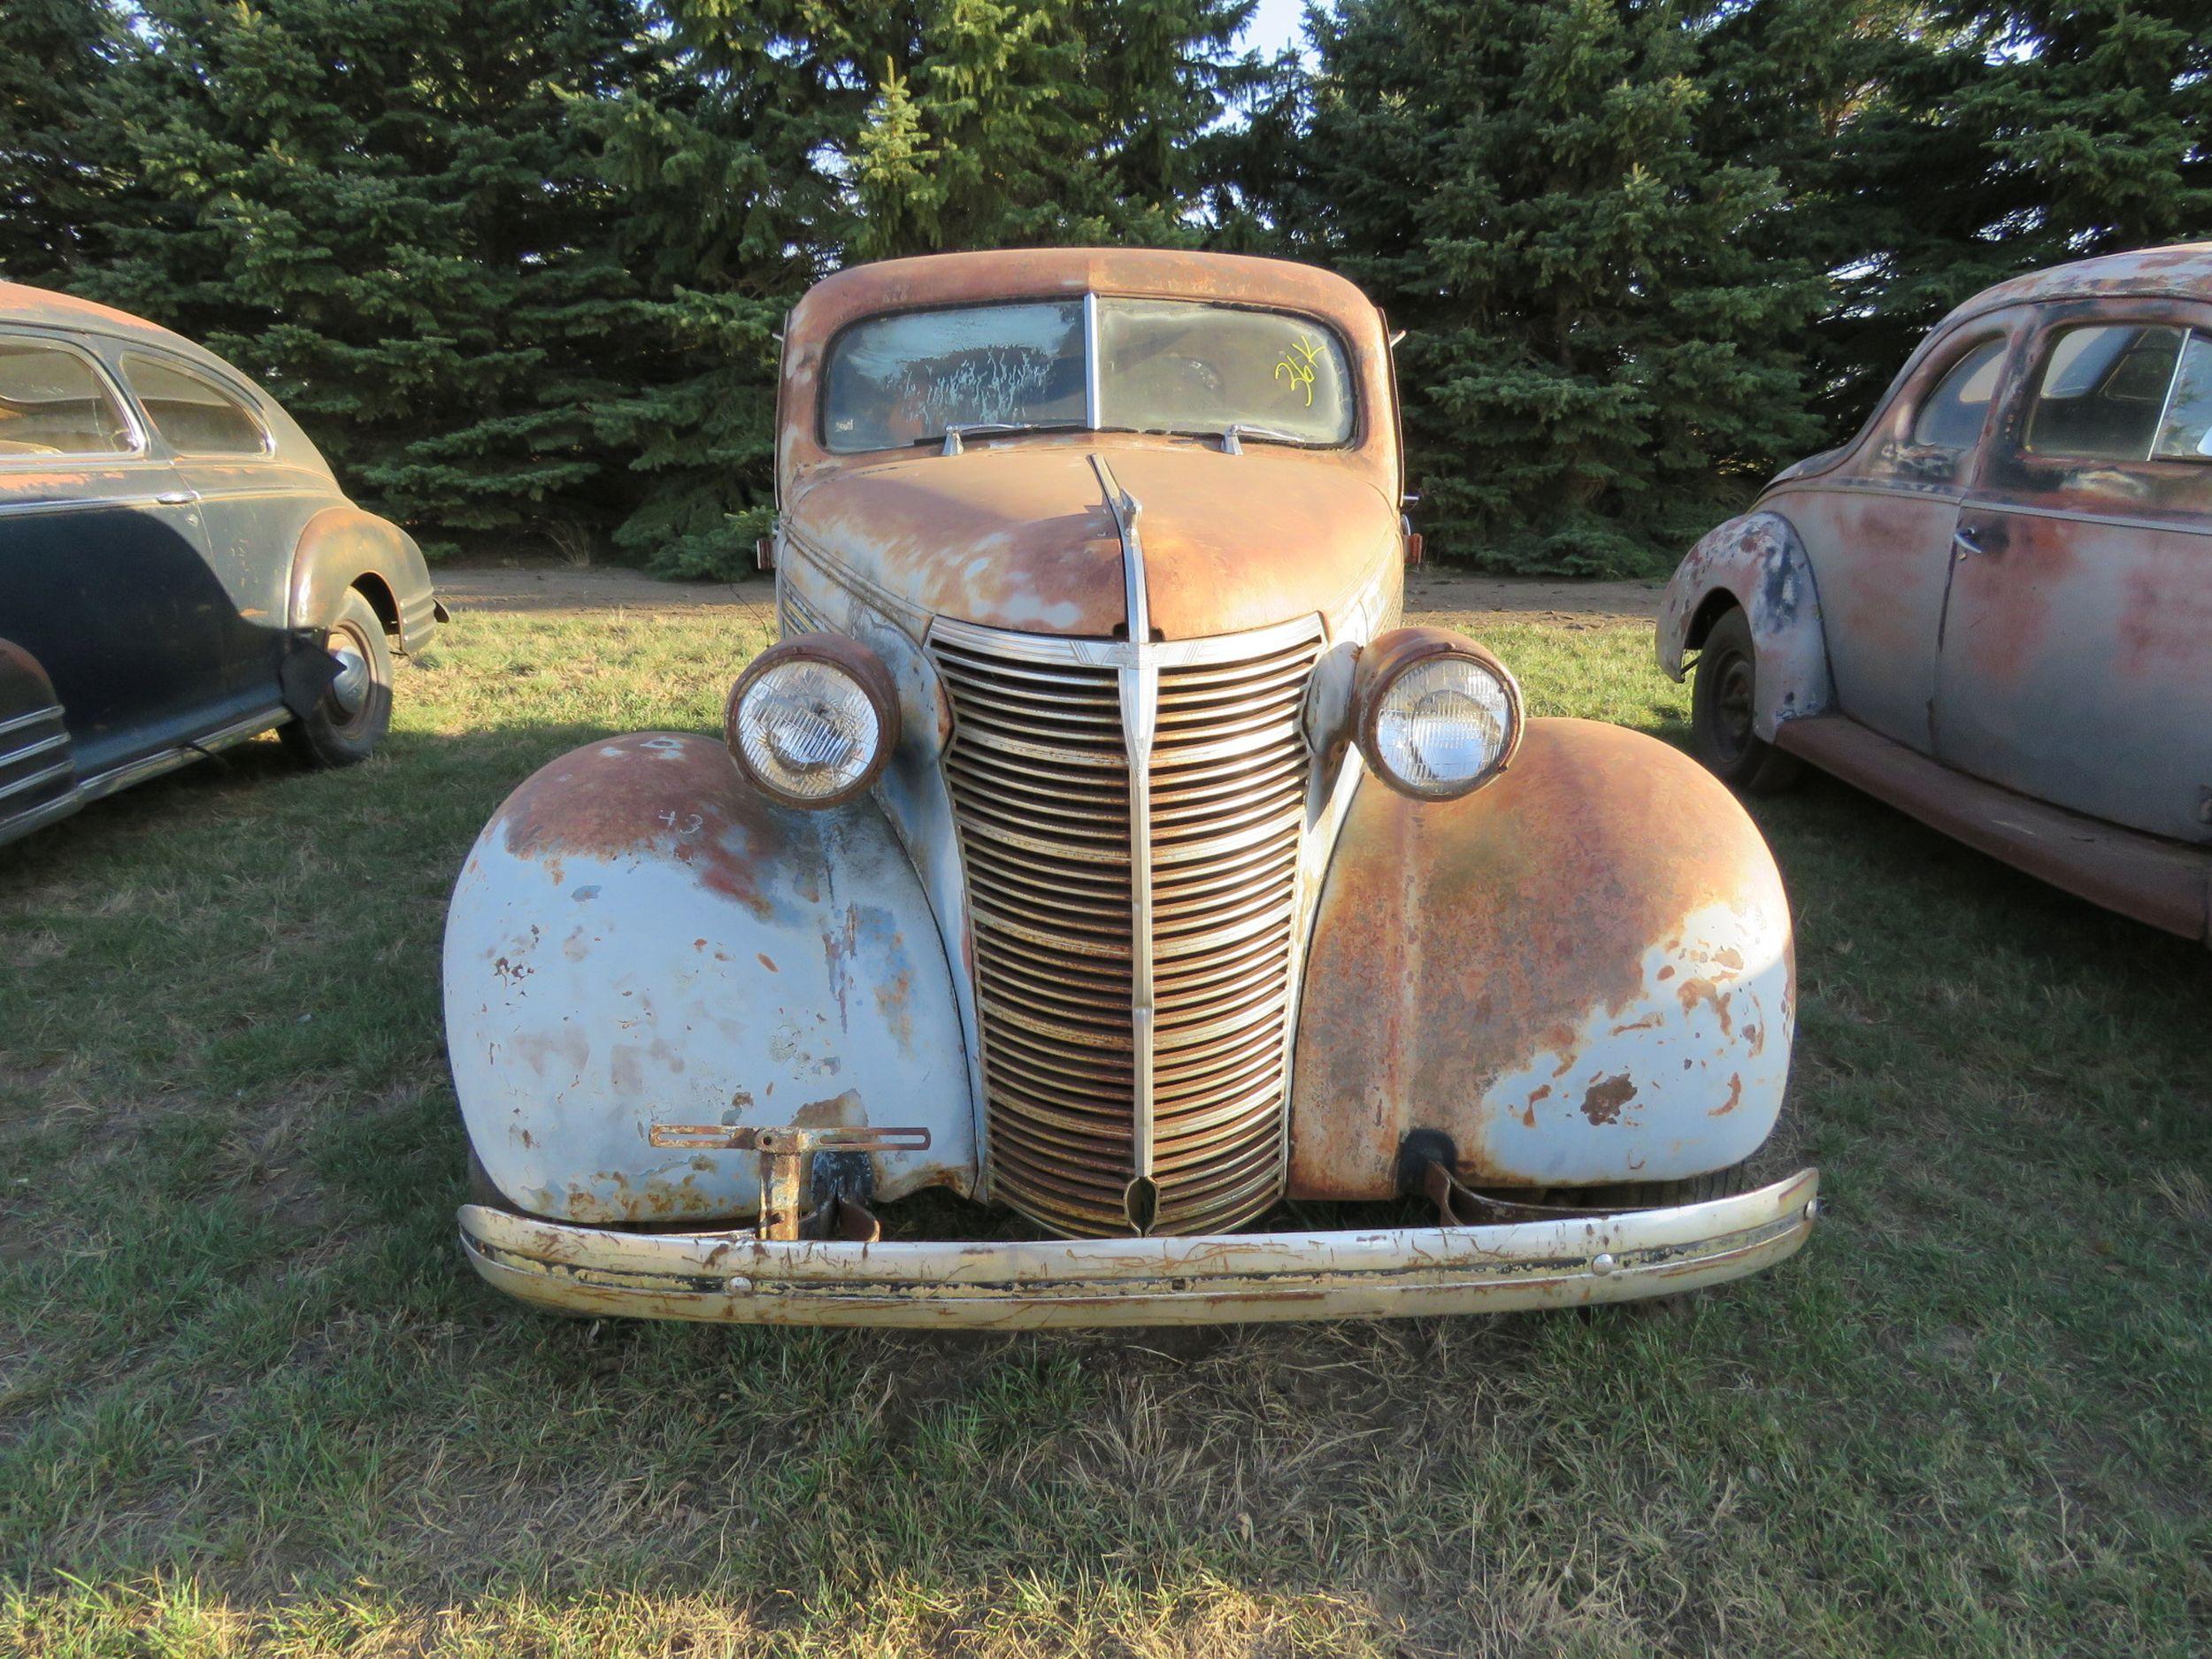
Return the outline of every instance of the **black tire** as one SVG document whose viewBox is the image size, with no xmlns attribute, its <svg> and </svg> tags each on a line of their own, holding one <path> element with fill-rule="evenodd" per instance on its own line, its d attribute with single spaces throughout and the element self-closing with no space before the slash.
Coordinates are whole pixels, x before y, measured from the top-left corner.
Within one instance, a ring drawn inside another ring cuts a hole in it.
<svg viewBox="0 0 2212 1659">
<path fill-rule="evenodd" d="M 1791 787 L 1801 773 L 1802 763 L 1757 737 L 1752 725 L 1756 687 L 1756 653 L 1747 618 L 1740 609 L 1731 609 L 1711 626 L 1697 663 L 1692 696 L 1692 749 L 1699 760 L 1732 788 L 1747 794 L 1772 794 Z"/>
<path fill-rule="evenodd" d="M 293 719 L 279 729 L 287 746 L 302 763 L 319 768 L 350 765 L 370 757 L 388 731 L 392 705 L 393 664 L 382 621 L 363 593 L 350 589 L 326 632 L 326 648 L 349 664 L 307 716 Z"/>
</svg>

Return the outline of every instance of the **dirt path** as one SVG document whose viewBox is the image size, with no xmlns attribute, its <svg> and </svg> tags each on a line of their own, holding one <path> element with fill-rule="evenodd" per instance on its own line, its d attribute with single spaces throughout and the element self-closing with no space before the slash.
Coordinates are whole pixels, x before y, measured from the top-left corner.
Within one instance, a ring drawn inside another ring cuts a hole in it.
<svg viewBox="0 0 2212 1659">
<path fill-rule="evenodd" d="M 729 608 L 766 612 L 772 605 L 772 587 L 767 577 L 734 583 L 671 582 L 624 569 L 536 567 L 442 567 L 433 572 L 442 598 L 457 609 L 489 613 L 592 613 L 626 610 L 666 613 Z M 1641 583 L 1490 575 L 1441 569 L 1409 572 L 1406 609 L 1409 619 L 1448 616 L 1458 623 L 1505 619 L 1583 626 L 1649 620 L 1657 613 L 1660 588 Z"/>
</svg>

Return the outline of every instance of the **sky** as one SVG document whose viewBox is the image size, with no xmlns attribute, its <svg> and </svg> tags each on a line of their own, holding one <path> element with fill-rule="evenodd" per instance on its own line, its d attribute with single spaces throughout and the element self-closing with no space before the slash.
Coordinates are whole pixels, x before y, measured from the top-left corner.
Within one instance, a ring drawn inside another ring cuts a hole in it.
<svg viewBox="0 0 2212 1659">
<path fill-rule="evenodd" d="M 1271 56 L 1277 50 L 1298 43 L 1304 0 L 1260 0 L 1240 42 Z"/>
</svg>

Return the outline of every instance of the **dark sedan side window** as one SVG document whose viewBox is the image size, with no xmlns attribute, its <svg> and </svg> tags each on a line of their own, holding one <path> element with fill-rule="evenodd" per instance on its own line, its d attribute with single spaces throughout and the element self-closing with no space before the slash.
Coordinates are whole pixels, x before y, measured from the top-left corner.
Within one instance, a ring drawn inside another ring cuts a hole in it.
<svg viewBox="0 0 2212 1659">
<path fill-rule="evenodd" d="M 180 455 L 258 456 L 268 454 L 272 444 L 266 428 L 242 402 L 211 380 L 165 362 L 130 354 L 122 360 L 125 375 L 152 425 Z"/>
<path fill-rule="evenodd" d="M 40 457 L 131 454 L 137 449 L 137 439 L 122 409 L 88 358 L 59 344 L 7 338 L 0 341 L 0 460 Z"/>
</svg>

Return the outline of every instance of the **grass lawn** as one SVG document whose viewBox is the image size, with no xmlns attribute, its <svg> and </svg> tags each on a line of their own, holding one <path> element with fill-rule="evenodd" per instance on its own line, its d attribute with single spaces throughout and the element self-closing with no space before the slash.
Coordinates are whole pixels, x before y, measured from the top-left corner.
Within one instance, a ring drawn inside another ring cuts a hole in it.
<svg viewBox="0 0 2212 1659">
<path fill-rule="evenodd" d="M 2044 889 L 1824 781 L 1758 808 L 1797 904 L 1802 1011 L 1786 1150 L 1824 1167 L 1825 1225 L 1777 1272 L 1674 1304 L 1488 1320 L 979 1338 L 556 1322 L 495 1298 L 456 1253 L 463 1155 L 439 1034 L 438 950 L 446 890 L 476 829 L 527 770 L 587 737 L 650 726 L 713 730 L 729 679 L 762 634 L 729 611 L 670 617 L 460 618 L 401 683 L 398 726 L 384 756 L 351 772 L 299 775 L 268 741 L 116 799 L 0 854 L 0 1653 L 11 1655 L 2185 1655 L 2212 1646 L 2212 956 Z M 1679 737 L 1686 698 L 1650 669 L 1648 627 L 1487 629 L 1542 712 L 1591 714 Z"/>
</svg>

